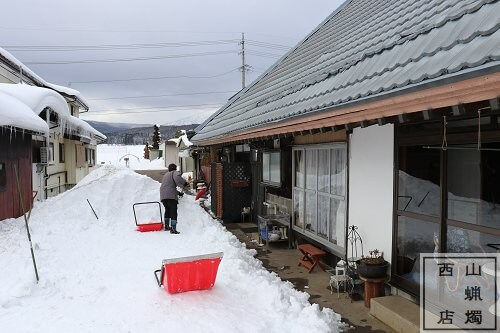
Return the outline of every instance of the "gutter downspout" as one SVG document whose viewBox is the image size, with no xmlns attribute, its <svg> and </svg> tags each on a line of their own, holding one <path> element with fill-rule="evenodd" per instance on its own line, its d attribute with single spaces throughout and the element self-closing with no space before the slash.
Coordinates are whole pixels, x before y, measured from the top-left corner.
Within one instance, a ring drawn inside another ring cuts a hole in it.
<svg viewBox="0 0 500 333">
<path fill-rule="evenodd" d="M 50 112 L 49 108 L 46 108 L 46 122 L 49 129 L 49 131 L 47 131 L 46 139 L 47 157 L 45 168 L 44 177 L 45 182 L 44 187 L 44 195 L 42 199 L 47 199 L 47 195 L 48 175 L 48 170 L 50 155 Z"/>
</svg>

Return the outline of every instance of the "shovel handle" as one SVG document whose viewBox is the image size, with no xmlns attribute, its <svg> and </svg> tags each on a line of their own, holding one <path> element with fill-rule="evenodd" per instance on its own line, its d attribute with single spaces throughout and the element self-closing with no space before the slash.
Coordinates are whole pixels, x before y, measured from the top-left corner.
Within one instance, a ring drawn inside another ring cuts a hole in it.
<svg viewBox="0 0 500 333">
<path fill-rule="evenodd" d="M 154 201 L 150 202 L 144 202 L 134 203 L 133 206 L 133 210 L 135 222 L 136 226 L 140 226 L 139 225 L 137 221 L 137 217 L 135 207 L 139 205 L 152 204 L 157 204 L 159 209 L 161 222 L 163 223 L 163 217 L 161 207 L 161 203 L 157 201 Z"/>
<path fill-rule="evenodd" d="M 163 276 L 163 269 L 158 269 L 160 270 L 155 270 L 154 272 L 155 278 L 157 282 L 159 287 L 163 286 L 162 285 L 161 280 Z M 162 272 L 160 273 L 162 273 L 160 278 L 158 277 L 158 273 Z"/>
</svg>

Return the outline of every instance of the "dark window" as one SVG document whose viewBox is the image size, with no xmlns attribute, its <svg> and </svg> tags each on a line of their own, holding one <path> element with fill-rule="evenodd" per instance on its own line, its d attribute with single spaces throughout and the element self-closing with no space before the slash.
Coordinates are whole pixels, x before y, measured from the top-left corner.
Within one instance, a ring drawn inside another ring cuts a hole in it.
<svg viewBox="0 0 500 333">
<path fill-rule="evenodd" d="M 59 161 L 60 163 L 64 163 L 65 161 L 65 152 L 64 145 L 63 143 L 59 143 Z"/>
<path fill-rule="evenodd" d="M 500 209 L 500 180 L 500 144 L 484 144 L 483 149 L 499 149 L 499 151 L 490 150 L 462 149 L 448 150 L 447 177 L 448 187 L 447 191 L 448 207 L 448 219 L 493 228 L 500 229 L 499 211 Z"/>
<path fill-rule="evenodd" d="M 6 189 L 7 184 L 6 165 L 4 162 L 1 162 L 0 165 L 0 191 L 5 191 Z"/>
<path fill-rule="evenodd" d="M 440 151 L 436 149 L 427 149 L 421 146 L 412 146 L 408 147 L 401 147 L 399 150 L 398 191 L 398 210 L 431 216 L 439 216 L 440 212 Z"/>
<path fill-rule="evenodd" d="M 40 149 L 42 146 L 42 141 L 32 141 L 32 163 L 41 163 L 41 158 Z"/>
</svg>

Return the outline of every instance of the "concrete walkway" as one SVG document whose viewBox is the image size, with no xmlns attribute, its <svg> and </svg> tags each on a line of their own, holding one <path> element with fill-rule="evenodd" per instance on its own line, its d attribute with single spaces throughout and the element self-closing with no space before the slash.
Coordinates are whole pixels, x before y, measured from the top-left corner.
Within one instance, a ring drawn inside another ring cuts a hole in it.
<svg viewBox="0 0 500 333">
<path fill-rule="evenodd" d="M 225 225 L 227 229 L 233 233 L 238 239 L 246 244 L 248 248 L 252 248 L 257 250 L 257 258 L 262 261 L 264 265 L 267 269 L 276 273 L 283 279 L 292 282 L 297 290 L 307 292 L 310 296 L 310 302 L 318 304 L 318 305 L 331 308 L 342 316 L 343 321 L 353 326 L 352 332 L 394 332 L 393 330 L 377 319 L 369 314 L 369 309 L 365 307 L 363 300 L 351 302 L 346 293 L 341 293 L 339 299 L 335 290 L 331 295 L 328 285 L 329 281 L 329 274 L 317 268 L 309 274 L 305 268 L 297 266 L 298 260 L 302 257 L 300 253 L 297 249 L 288 249 L 287 244 L 282 243 L 278 244 L 270 244 L 269 252 L 264 251 L 263 247 L 259 246 L 254 240 L 258 237 L 257 233 L 248 232 L 253 228 L 256 230 L 256 225 L 249 223 L 234 223 Z"/>
</svg>

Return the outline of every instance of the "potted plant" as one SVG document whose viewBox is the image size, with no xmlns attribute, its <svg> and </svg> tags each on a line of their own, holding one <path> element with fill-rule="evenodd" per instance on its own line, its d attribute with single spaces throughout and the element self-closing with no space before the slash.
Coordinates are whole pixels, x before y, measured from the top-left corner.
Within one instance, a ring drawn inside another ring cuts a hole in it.
<svg viewBox="0 0 500 333">
<path fill-rule="evenodd" d="M 356 261 L 359 275 L 368 278 L 380 278 L 385 276 L 388 268 L 389 264 L 383 257 L 383 253 L 376 249 L 369 252 L 369 256 L 363 256 L 360 260 Z"/>
</svg>

